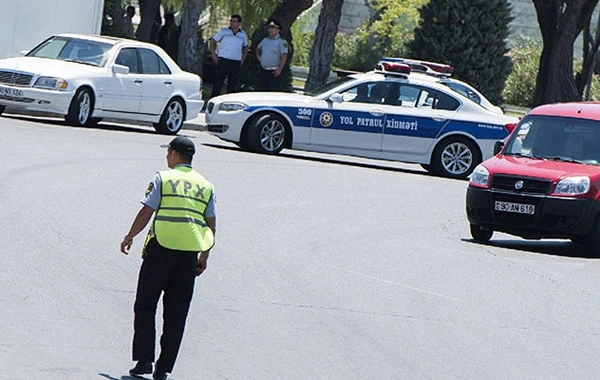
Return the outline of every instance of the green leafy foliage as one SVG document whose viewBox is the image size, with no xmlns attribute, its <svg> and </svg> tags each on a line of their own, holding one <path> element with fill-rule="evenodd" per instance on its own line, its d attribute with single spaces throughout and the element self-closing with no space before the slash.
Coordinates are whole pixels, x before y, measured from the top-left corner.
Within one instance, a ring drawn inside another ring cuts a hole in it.
<svg viewBox="0 0 600 380">
<path fill-rule="evenodd" d="M 511 69 L 511 61 L 507 55 L 508 49 L 506 43 L 512 18 L 508 0 L 432 0 L 420 9 L 421 23 L 415 30 L 413 42 L 408 43 L 409 55 L 413 58 L 445 63 L 455 67 L 455 77 L 469 83 L 480 90 L 493 103 L 501 104 L 504 84 Z"/>
<path fill-rule="evenodd" d="M 539 62 L 542 49 L 542 40 L 529 37 L 519 37 L 514 43 L 508 55 L 512 62 L 512 69 L 506 81 L 502 95 L 506 103 L 524 107 L 531 107 L 533 103 L 533 96 L 535 88 L 537 75 L 539 68 Z"/>
</svg>

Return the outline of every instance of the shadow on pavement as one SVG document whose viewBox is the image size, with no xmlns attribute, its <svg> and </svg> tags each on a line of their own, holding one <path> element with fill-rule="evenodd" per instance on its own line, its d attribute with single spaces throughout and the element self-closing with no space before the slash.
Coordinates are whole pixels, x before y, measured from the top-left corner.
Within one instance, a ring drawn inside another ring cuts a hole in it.
<svg viewBox="0 0 600 380">
<path fill-rule="evenodd" d="M 300 160 L 326 163 L 371 169 L 410 174 L 419 175 L 433 178 L 437 177 L 425 171 L 402 168 L 398 168 L 374 164 L 368 163 L 345 161 L 336 159 L 320 157 L 303 156 L 303 155 L 291 153 L 284 153 L 289 151 L 290 150 L 285 150 L 284 152 L 276 155 L 278 157 Z M 225 150 L 235 151 L 248 154 L 259 154 L 245 151 L 237 147 L 210 143 L 202 143 L 203 146 Z M 439 177 L 446 180 L 467 181 L 463 179 L 458 179 Z M 349 159 L 362 159 L 361 157 L 347 156 L 343 156 Z M 329 154 L 327 153 L 311 152 L 317 154 Z M 392 163 L 396 161 L 388 161 Z"/>
<path fill-rule="evenodd" d="M 562 241 L 554 240 L 523 240 L 519 239 L 509 240 L 494 240 L 493 238 L 488 242 L 477 242 L 472 239 L 462 238 L 463 242 L 485 246 L 489 246 L 539 254 L 564 257 L 592 259 L 584 246 L 567 240 Z"/>
<path fill-rule="evenodd" d="M 97 129 L 117 131 L 136 133 L 155 134 L 156 133 L 151 125 L 135 127 L 135 125 L 128 125 L 112 123 L 110 121 L 102 121 L 96 125 L 88 127 L 78 127 L 69 125 L 63 120 L 59 118 L 44 117 L 21 115 L 7 114 L 3 114 L 2 117 L 8 119 L 18 120 L 30 122 L 34 122 L 61 127 L 70 128 L 93 129 Z M 144 129 L 144 127 L 148 127 L 153 129 Z"/>
<path fill-rule="evenodd" d="M 108 374 L 103 373 L 99 373 L 98 375 L 106 379 L 111 380 L 130 380 L 151 379 L 151 375 L 150 378 L 142 377 L 136 377 L 128 375 L 123 375 L 120 377 L 114 377 Z"/>
</svg>

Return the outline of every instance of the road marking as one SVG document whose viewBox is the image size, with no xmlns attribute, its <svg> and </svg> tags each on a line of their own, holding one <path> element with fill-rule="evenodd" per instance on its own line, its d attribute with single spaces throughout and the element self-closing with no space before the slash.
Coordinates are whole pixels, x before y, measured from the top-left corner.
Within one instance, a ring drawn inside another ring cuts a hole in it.
<svg viewBox="0 0 600 380">
<path fill-rule="evenodd" d="M 460 299 L 452 297 L 438 293 L 428 291 L 412 287 L 395 282 L 376 277 L 366 274 L 346 269 L 333 266 L 328 266 L 337 270 L 357 275 L 363 277 L 382 282 L 390 284 L 406 289 L 430 295 L 447 299 L 455 301 L 461 301 Z"/>
</svg>

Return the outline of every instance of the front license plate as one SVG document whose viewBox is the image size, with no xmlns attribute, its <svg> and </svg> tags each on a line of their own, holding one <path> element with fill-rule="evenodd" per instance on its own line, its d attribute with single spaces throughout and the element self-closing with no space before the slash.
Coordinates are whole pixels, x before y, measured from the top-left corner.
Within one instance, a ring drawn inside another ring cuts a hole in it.
<svg viewBox="0 0 600 380">
<path fill-rule="evenodd" d="M 0 96 L 4 96 L 20 98 L 24 96 L 23 90 L 21 89 L 17 89 L 9 87 L 1 86 L 0 87 Z"/>
<path fill-rule="evenodd" d="M 499 211 L 516 213 L 525 214 L 535 214 L 535 206 L 533 205 L 516 203 L 497 201 L 495 203 L 495 210 Z"/>
</svg>

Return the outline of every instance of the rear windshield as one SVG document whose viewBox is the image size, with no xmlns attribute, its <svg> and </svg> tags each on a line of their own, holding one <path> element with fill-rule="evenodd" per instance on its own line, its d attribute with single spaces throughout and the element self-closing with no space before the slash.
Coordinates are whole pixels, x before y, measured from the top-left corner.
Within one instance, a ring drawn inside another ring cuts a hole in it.
<svg viewBox="0 0 600 380">
<path fill-rule="evenodd" d="M 504 154 L 531 157 L 535 158 L 577 162 L 596 165 L 600 164 L 600 122 L 596 121 L 574 118 L 533 115 L 524 118 L 519 124 L 507 143 Z"/>
</svg>

